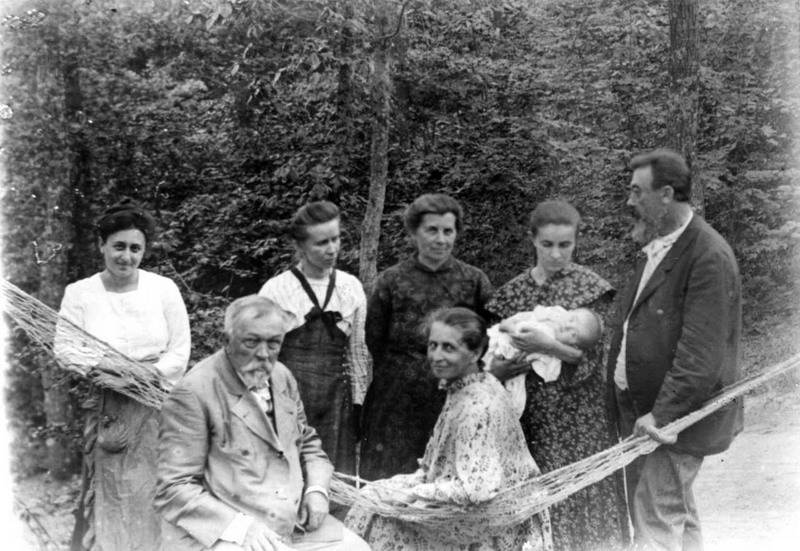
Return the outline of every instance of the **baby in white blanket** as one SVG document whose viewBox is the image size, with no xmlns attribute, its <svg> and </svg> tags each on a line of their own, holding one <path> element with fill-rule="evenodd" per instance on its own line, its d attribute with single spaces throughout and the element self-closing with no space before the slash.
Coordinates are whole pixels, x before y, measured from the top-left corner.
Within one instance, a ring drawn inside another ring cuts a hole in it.
<svg viewBox="0 0 800 551">
<path fill-rule="evenodd" d="M 537 329 L 565 344 L 584 350 L 592 348 L 602 337 L 602 328 L 600 320 L 591 310 L 584 308 L 569 310 L 556 306 L 550 307 L 536 306 L 533 311 L 520 312 L 488 328 L 489 343 L 487 351 L 484 356 L 484 369 L 488 371 L 495 356 L 513 360 L 524 354 L 524 359 L 531 363 L 531 368 L 546 382 L 556 381 L 561 372 L 561 361 L 555 357 L 539 353 L 531 353 L 526 355 L 512 345 L 511 336 L 527 330 Z M 509 392 L 514 410 L 518 415 L 522 414 L 526 401 L 525 374 L 521 374 L 506 381 L 504 385 Z"/>
</svg>

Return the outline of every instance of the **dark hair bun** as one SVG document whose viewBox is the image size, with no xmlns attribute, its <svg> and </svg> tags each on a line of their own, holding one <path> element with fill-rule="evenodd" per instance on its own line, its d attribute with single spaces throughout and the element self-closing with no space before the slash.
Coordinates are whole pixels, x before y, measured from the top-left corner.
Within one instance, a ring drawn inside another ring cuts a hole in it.
<svg viewBox="0 0 800 551">
<path fill-rule="evenodd" d="M 115 204 L 107 208 L 104 212 L 103 217 L 112 215 L 121 212 L 129 211 L 136 212 L 136 211 L 143 212 L 142 207 L 130 197 L 124 197 Z"/>
<path fill-rule="evenodd" d="M 104 241 L 112 234 L 127 229 L 138 229 L 144 234 L 146 241 L 149 241 L 154 231 L 155 225 L 155 221 L 149 213 L 135 201 L 129 197 L 123 197 L 122 199 L 107 209 L 104 213 L 98 220 L 96 224 L 99 237 Z"/>
</svg>

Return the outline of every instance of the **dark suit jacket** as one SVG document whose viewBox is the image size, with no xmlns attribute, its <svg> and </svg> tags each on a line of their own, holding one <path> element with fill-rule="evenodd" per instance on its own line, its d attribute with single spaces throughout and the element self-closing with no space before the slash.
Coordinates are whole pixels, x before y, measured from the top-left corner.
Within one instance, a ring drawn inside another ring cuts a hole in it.
<svg viewBox="0 0 800 551">
<path fill-rule="evenodd" d="M 174 388 L 162 408 L 159 447 L 158 481 L 155 505 L 166 520 L 163 527 L 164 549 L 203 549 L 213 546 L 238 511 L 249 514 L 283 536 L 291 535 L 305 487 L 315 484 L 328 489 L 333 468 L 322 448 L 315 430 L 307 424 L 296 382 L 286 367 L 277 363 L 270 377 L 274 409 L 275 428 L 235 372 L 222 350 L 195 365 Z"/>
<path fill-rule="evenodd" d="M 626 348 L 626 374 L 637 417 L 652 412 L 660 427 L 698 408 L 723 387 L 736 381 L 740 375 L 738 361 L 741 326 L 741 284 L 737 263 L 727 242 L 699 216 L 695 216 L 655 270 L 636 303 L 632 305 L 645 263 L 641 262 L 634 277 L 621 295 L 613 333 L 608 366 L 609 388 L 613 397 L 613 376 L 622 336 L 622 324 L 630 311 Z M 737 400 L 683 431 L 674 447 L 678 451 L 699 456 L 722 452 L 742 428 L 742 402 Z"/>
</svg>

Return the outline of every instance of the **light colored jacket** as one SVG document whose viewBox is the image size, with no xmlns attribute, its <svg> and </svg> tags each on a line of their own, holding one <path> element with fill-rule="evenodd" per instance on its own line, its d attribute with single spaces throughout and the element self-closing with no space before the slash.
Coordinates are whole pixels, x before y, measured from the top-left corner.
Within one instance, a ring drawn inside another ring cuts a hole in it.
<svg viewBox="0 0 800 551">
<path fill-rule="evenodd" d="M 175 387 L 162 407 L 159 446 L 158 481 L 154 505 L 166 521 L 163 527 L 164 549 L 176 550 L 211 548 L 239 511 L 251 515 L 284 537 L 292 534 L 305 487 L 315 485 L 328 489 L 333 468 L 322 448 L 315 430 L 308 425 L 294 378 L 284 364 L 276 363 L 270 378 L 274 407 L 275 428 L 235 372 L 223 349 L 194 366 Z"/>
</svg>

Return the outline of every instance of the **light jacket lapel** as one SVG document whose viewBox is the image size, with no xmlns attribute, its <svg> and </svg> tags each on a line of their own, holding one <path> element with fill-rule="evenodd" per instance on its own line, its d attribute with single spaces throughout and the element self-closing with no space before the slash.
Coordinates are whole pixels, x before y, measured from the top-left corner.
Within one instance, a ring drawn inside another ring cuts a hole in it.
<svg viewBox="0 0 800 551">
<path fill-rule="evenodd" d="M 689 246 L 696 238 L 698 231 L 698 216 L 693 216 L 691 221 L 684 231 L 675 242 L 655 270 L 639 296 L 633 308 L 635 310 L 641 304 L 665 281 L 667 274 L 671 271 L 675 264 L 687 250 Z"/>
<path fill-rule="evenodd" d="M 265 441 L 278 449 L 282 449 L 277 436 L 269 420 L 264 412 L 260 408 L 256 400 L 252 396 L 242 395 L 233 405 L 231 411 L 236 416 L 254 433 Z"/>
<path fill-rule="evenodd" d="M 294 412 L 296 405 L 294 400 L 289 393 L 287 387 L 274 379 L 272 377 L 270 382 L 273 396 L 275 425 L 277 429 L 277 433 L 278 439 L 282 442 L 293 435 L 296 422 Z"/>
</svg>

